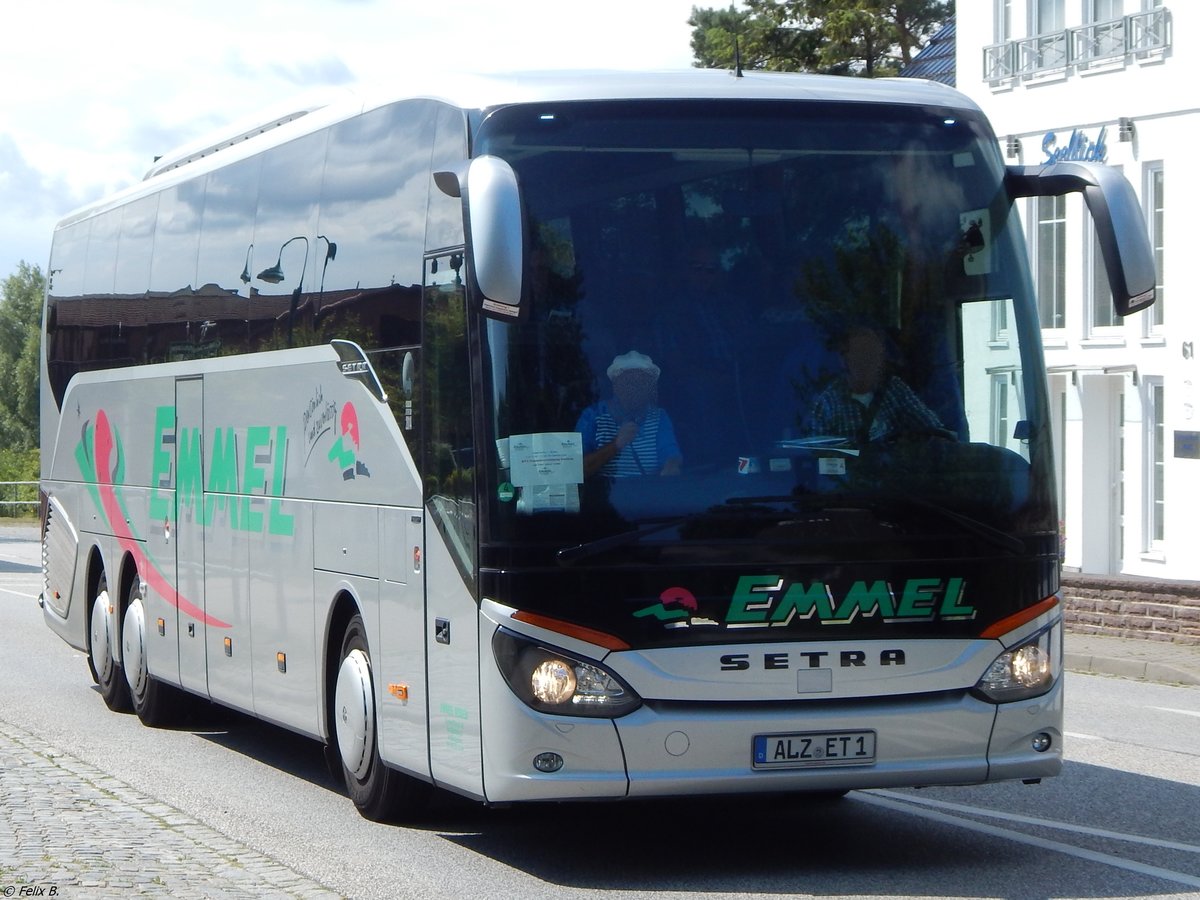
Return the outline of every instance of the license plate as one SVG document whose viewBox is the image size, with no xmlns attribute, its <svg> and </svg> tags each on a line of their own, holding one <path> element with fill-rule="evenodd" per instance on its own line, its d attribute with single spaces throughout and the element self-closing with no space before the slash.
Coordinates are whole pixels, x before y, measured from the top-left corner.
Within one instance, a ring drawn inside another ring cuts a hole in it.
<svg viewBox="0 0 1200 900">
<path fill-rule="evenodd" d="M 755 735 L 753 741 L 753 767 L 759 769 L 861 765 L 875 763 L 876 732 L 868 730 L 858 731 L 815 732 Z"/>
</svg>

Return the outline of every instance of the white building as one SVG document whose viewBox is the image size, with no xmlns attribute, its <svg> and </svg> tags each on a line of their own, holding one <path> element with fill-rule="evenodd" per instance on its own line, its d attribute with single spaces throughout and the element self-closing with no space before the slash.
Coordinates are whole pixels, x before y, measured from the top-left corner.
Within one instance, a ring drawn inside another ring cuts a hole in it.
<svg viewBox="0 0 1200 900">
<path fill-rule="evenodd" d="M 1190 160 L 1200 145 L 1200 97 L 1195 88 L 1195 61 L 1200 55 L 1200 2 L 1152 0 L 971 0 L 957 3 L 957 88 L 974 98 L 990 117 L 1010 164 L 1040 165 L 1057 154 L 1068 159 L 1096 159 L 1121 168 L 1139 195 L 1158 262 L 1159 300 L 1155 308 L 1123 319 L 1115 318 L 1082 197 L 1031 199 L 1022 209 L 1040 306 L 1059 459 L 1059 493 L 1065 539 L 1065 566 L 1086 572 L 1200 580 L 1197 509 L 1200 498 L 1200 316 L 1187 267 L 1200 252 L 1188 210 L 1200 206 L 1200 171 Z"/>
</svg>

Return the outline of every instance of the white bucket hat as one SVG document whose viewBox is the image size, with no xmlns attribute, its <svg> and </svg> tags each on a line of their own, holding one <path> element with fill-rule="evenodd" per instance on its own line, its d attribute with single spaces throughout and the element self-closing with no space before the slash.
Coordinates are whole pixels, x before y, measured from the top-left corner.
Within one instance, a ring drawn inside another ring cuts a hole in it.
<svg viewBox="0 0 1200 900">
<path fill-rule="evenodd" d="M 632 350 L 626 353 L 616 356 L 606 371 L 610 381 L 623 372 L 630 371 L 649 371 L 656 379 L 660 374 L 661 370 L 650 357 L 644 354 Z"/>
</svg>

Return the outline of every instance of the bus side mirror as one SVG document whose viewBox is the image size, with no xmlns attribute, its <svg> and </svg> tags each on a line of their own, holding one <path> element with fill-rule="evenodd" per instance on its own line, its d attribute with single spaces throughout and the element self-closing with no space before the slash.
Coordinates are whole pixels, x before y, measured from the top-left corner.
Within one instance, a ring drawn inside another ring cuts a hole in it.
<svg viewBox="0 0 1200 900">
<path fill-rule="evenodd" d="M 1122 317 L 1149 307 L 1155 300 L 1157 278 L 1155 260 L 1140 207 L 1130 184 L 1119 171 L 1106 165 L 1077 162 L 1061 162 L 1038 166 L 1009 166 L 1006 175 L 1006 186 L 1011 197 L 1057 196 L 1081 191 L 1095 224 L 1097 239 L 1103 255 L 1116 313 Z"/>
<path fill-rule="evenodd" d="M 519 315 L 523 287 L 524 223 L 520 192 L 515 173 L 507 162 L 495 156 L 480 156 L 452 170 L 434 172 L 435 183 L 444 194 L 462 199 L 468 268 L 481 295 L 480 304 L 484 313 L 499 318 L 512 319 Z"/>
</svg>

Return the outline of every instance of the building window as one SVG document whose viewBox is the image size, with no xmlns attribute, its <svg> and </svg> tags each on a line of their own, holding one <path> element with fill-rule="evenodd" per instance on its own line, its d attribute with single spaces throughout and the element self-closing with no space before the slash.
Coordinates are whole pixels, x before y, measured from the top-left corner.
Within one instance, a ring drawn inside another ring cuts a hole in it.
<svg viewBox="0 0 1200 900">
<path fill-rule="evenodd" d="M 1023 44 L 1023 58 L 1021 63 L 1023 71 L 1034 72 L 1066 68 L 1068 60 L 1067 34 L 1064 23 L 1064 0 L 1033 0 L 1032 32 L 1031 39 Z"/>
<path fill-rule="evenodd" d="M 1165 203 L 1163 166 L 1160 161 L 1146 165 L 1143 196 L 1145 200 L 1148 233 L 1155 258 L 1156 276 L 1156 302 L 1146 313 L 1148 331 L 1152 333 L 1158 332 L 1165 321 L 1165 290 L 1163 277 L 1164 267 L 1164 211 Z"/>
<path fill-rule="evenodd" d="M 995 43 L 1003 43 L 1009 41 L 1013 35 L 1012 27 L 1013 5 L 1013 0 L 995 0 L 994 13 L 994 27 Z"/>
<path fill-rule="evenodd" d="M 1034 11 L 1033 16 L 1033 21 L 1038 35 L 1049 35 L 1063 30 L 1065 26 L 1064 10 L 1065 4 L 1064 0 L 1033 0 Z"/>
<path fill-rule="evenodd" d="M 1033 256 L 1035 268 L 1040 322 L 1043 329 L 1062 329 L 1066 327 L 1066 198 L 1061 196 L 1035 198 L 1035 226 L 1033 234 Z"/>
<path fill-rule="evenodd" d="M 1106 59 L 1125 55 L 1125 22 L 1122 16 L 1123 0 L 1091 0 L 1087 9 L 1088 17 L 1087 24 L 1082 28 L 1076 30 L 1076 42 L 1074 58 L 1082 62 L 1089 60 Z"/>
<path fill-rule="evenodd" d="M 1121 388 L 1117 392 L 1117 408 L 1114 429 L 1116 436 L 1116 466 L 1115 479 L 1116 483 L 1115 512 L 1116 517 L 1114 558 L 1117 562 L 1112 571 L 1123 571 L 1126 524 L 1125 520 L 1126 508 L 1126 452 L 1125 415 L 1126 393 Z"/>
<path fill-rule="evenodd" d="M 1147 407 L 1144 419 L 1146 431 L 1147 454 L 1146 519 L 1146 549 L 1151 550 L 1161 550 L 1165 535 L 1165 413 L 1164 388 L 1161 379 L 1147 378 L 1146 383 L 1146 399 Z"/>
<path fill-rule="evenodd" d="M 1010 374 L 1006 372 L 991 374 L 991 405 L 992 409 L 991 420 L 991 444 L 1000 447 L 1006 447 L 1011 437 L 1008 409 Z"/>
<path fill-rule="evenodd" d="M 1103 254 L 1100 246 L 1097 232 L 1089 216 L 1087 222 L 1088 238 L 1085 245 L 1089 247 L 1088 288 L 1090 296 L 1091 326 L 1092 331 L 1121 325 L 1120 320 L 1114 310 L 1111 287 L 1108 278 Z"/>
</svg>

